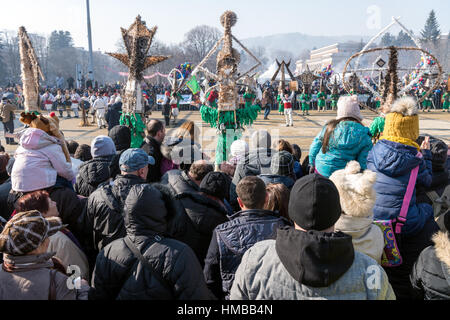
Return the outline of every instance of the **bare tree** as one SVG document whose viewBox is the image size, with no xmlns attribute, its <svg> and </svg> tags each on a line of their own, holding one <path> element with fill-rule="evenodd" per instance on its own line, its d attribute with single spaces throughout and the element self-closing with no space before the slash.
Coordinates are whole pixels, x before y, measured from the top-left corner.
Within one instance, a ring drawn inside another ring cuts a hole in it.
<svg viewBox="0 0 450 320">
<path fill-rule="evenodd" d="M 205 25 L 201 25 L 194 28 L 189 31 L 185 34 L 185 39 L 182 45 L 184 49 L 186 56 L 194 64 L 198 64 L 207 54 L 212 48 L 222 35 L 219 29 Z M 215 60 L 213 56 L 205 66 L 212 71 L 215 70 Z"/>
</svg>

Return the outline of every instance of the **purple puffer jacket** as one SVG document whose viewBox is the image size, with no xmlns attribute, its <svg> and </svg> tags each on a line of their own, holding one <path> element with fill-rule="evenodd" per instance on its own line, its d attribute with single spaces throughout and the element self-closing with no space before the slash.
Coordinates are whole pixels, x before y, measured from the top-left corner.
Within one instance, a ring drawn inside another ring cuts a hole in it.
<svg viewBox="0 0 450 320">
<path fill-rule="evenodd" d="M 42 130 L 34 128 L 28 128 L 20 134 L 19 146 L 15 153 L 15 162 L 11 174 L 12 190 L 22 192 L 29 192 L 44 189 L 55 185 L 57 175 L 67 179 L 68 181 L 72 181 L 74 177 L 71 163 L 67 162 L 65 156 L 57 138 L 51 136 Z"/>
</svg>

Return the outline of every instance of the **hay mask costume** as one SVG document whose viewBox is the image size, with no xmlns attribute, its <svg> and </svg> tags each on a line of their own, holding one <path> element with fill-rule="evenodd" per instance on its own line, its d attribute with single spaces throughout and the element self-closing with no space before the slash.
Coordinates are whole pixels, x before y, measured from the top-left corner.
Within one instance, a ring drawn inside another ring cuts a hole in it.
<svg viewBox="0 0 450 320">
<path fill-rule="evenodd" d="M 121 28 L 122 36 L 127 52 L 126 54 L 114 53 L 107 53 L 129 67 L 129 72 L 128 79 L 123 98 L 123 111 L 119 124 L 128 126 L 132 133 L 132 137 L 131 148 L 140 148 L 143 140 L 144 130 L 145 126 L 141 116 L 144 112 L 144 107 L 142 99 L 142 90 L 141 83 L 143 80 L 143 72 L 150 67 L 170 58 L 166 56 L 146 56 L 151 46 L 153 37 L 157 29 L 156 25 L 150 30 L 146 27 L 146 23 L 142 21 L 138 14 L 134 23 L 130 26 L 128 30 Z"/>
<path fill-rule="evenodd" d="M 231 27 L 235 25 L 237 18 L 236 14 L 231 11 L 226 11 L 221 17 L 220 22 L 225 29 L 224 35 L 216 44 L 203 60 L 195 69 L 193 74 L 201 70 L 205 73 L 205 76 L 214 79 L 217 84 L 209 89 L 211 93 L 206 95 L 206 99 L 209 103 L 202 105 L 200 109 L 202 120 L 208 123 L 213 127 L 218 129 L 218 142 L 216 152 L 216 164 L 219 164 L 227 160 L 228 151 L 233 141 L 238 139 L 242 135 L 243 126 L 252 124 L 255 119 L 260 108 L 257 104 L 239 108 L 239 101 L 237 81 L 244 77 L 258 67 L 261 63 L 255 56 L 232 35 L 231 31 Z M 237 50 L 233 48 L 232 43 L 234 39 L 249 55 L 257 61 L 257 64 L 249 70 L 241 75 L 238 74 L 238 67 L 240 60 L 240 55 Z M 217 74 L 213 74 L 202 67 L 205 62 L 215 53 L 222 42 L 222 48 L 219 52 L 217 58 Z M 213 89 L 217 89 L 218 99 L 212 99 Z M 217 102 L 217 108 L 214 106 Z"/>
</svg>

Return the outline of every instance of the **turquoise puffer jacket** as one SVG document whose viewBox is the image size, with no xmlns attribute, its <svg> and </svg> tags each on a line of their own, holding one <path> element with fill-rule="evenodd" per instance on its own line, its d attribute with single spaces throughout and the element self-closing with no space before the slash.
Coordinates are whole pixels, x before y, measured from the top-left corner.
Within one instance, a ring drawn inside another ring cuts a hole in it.
<svg viewBox="0 0 450 320">
<path fill-rule="evenodd" d="M 362 170 L 367 169 L 367 157 L 369 152 L 372 148 L 372 143 L 369 129 L 358 123 L 353 121 L 341 121 L 336 127 L 330 139 L 328 151 L 324 154 L 321 149 L 324 136 L 327 126 L 325 125 L 321 131 L 316 137 L 310 147 L 309 154 L 309 163 L 315 166 L 316 170 L 322 175 L 328 178 L 336 170 L 344 169 L 347 163 L 353 159 L 359 162 Z"/>
</svg>

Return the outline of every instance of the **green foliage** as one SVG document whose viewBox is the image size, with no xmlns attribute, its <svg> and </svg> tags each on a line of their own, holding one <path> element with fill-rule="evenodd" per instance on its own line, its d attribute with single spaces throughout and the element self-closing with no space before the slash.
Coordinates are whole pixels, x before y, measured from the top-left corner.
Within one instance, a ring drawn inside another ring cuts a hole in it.
<svg viewBox="0 0 450 320">
<path fill-rule="evenodd" d="M 56 30 L 51 33 L 49 40 L 49 48 L 50 54 L 51 54 L 58 51 L 59 50 L 67 48 L 72 48 L 73 46 L 73 40 L 71 35 L 69 31 L 56 31 Z"/>
<path fill-rule="evenodd" d="M 422 40 L 425 41 L 431 41 L 436 42 L 439 37 L 441 33 L 439 27 L 434 10 L 432 10 L 429 15 L 426 21 L 424 28 L 421 32 Z"/>
</svg>

